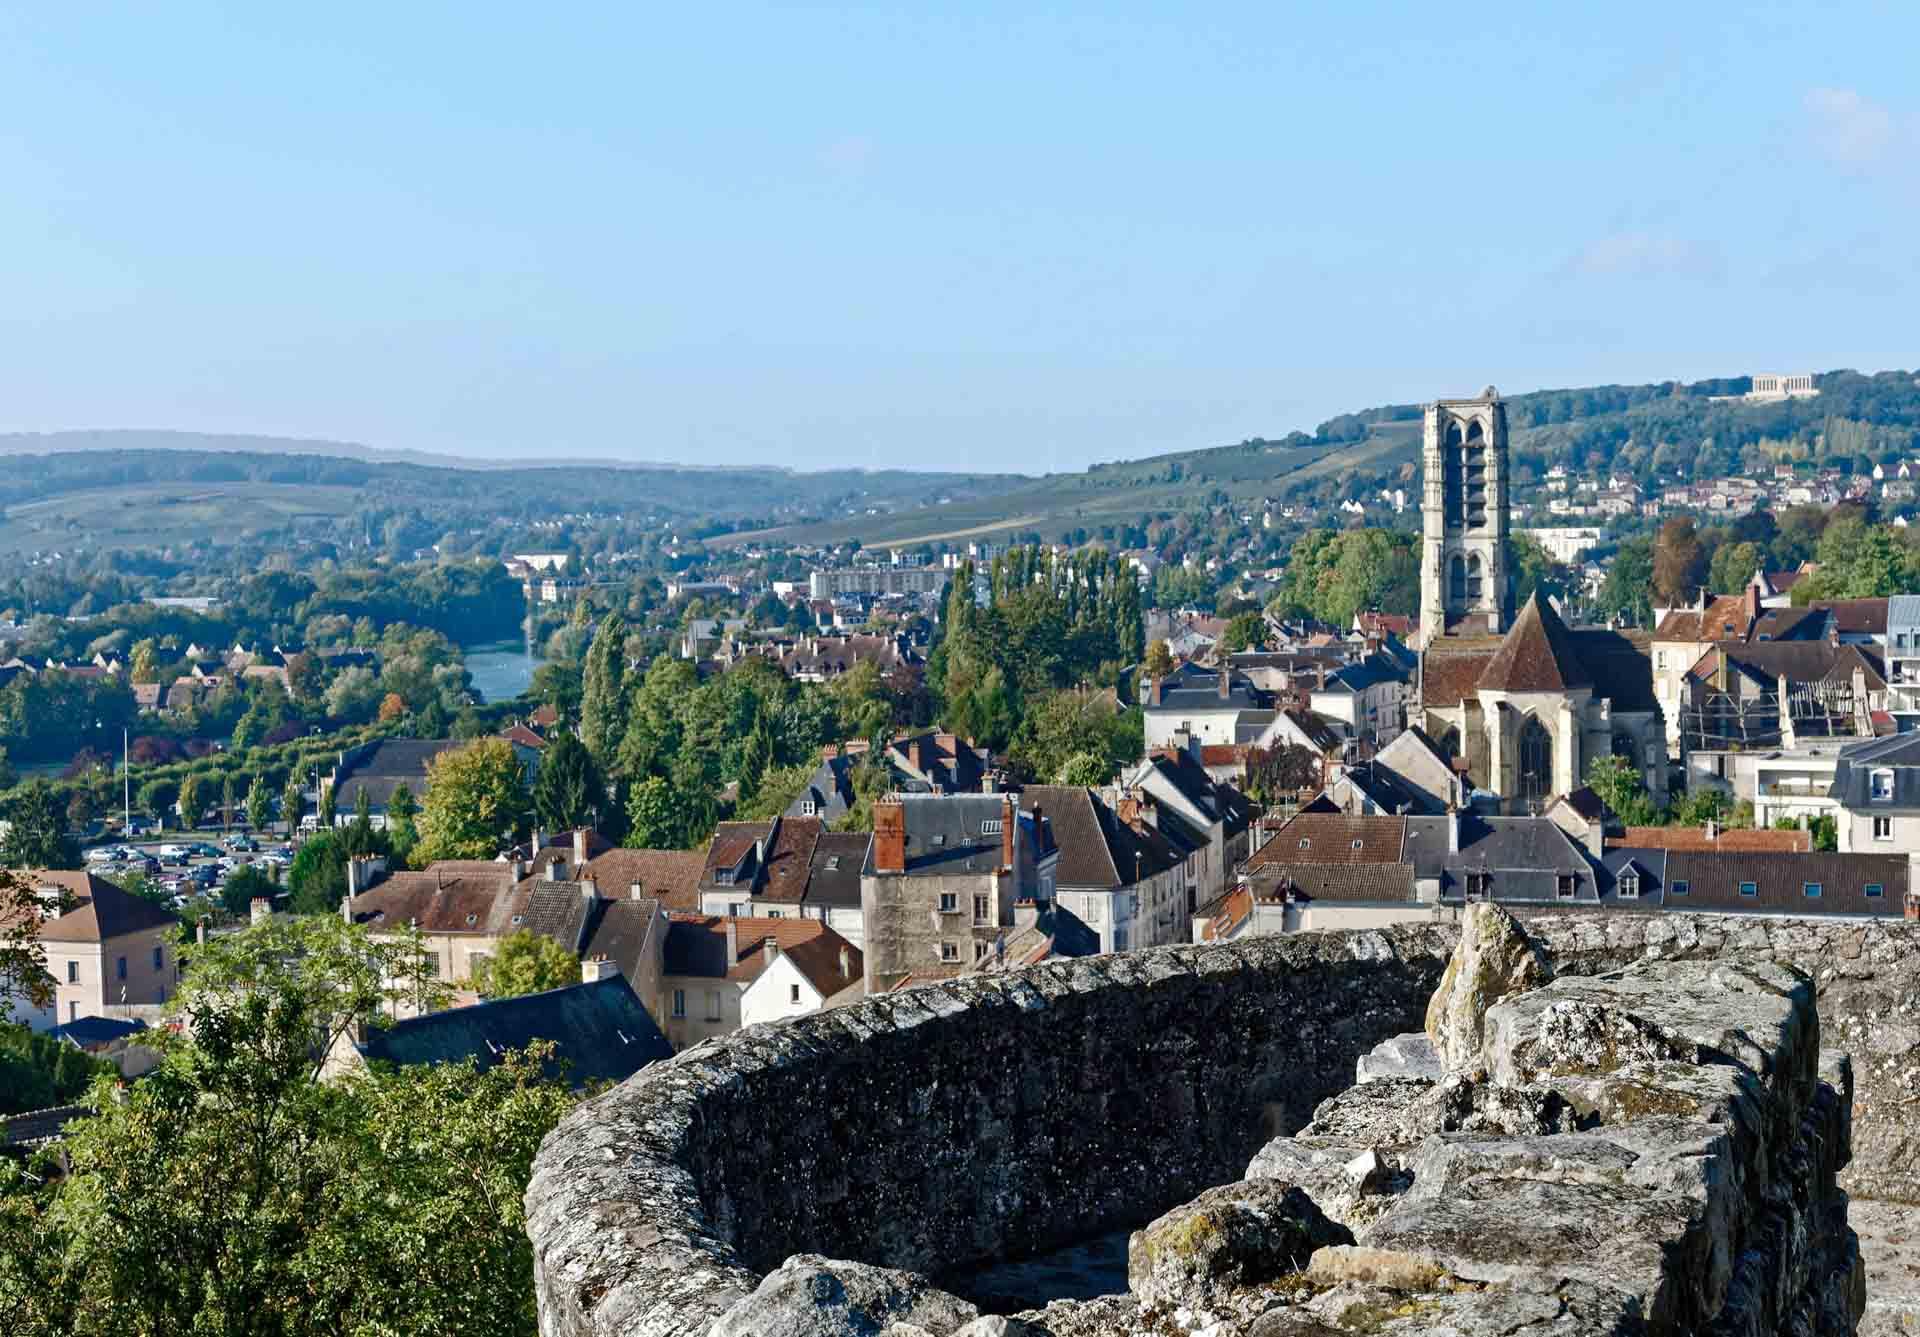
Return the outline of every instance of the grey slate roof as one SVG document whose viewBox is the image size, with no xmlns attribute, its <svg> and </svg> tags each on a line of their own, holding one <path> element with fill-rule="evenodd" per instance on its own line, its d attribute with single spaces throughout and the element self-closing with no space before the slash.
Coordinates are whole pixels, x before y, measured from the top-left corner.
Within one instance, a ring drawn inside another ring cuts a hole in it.
<svg viewBox="0 0 1920 1337">
<path fill-rule="evenodd" d="M 553 1041 L 556 1047 L 548 1071 L 562 1071 L 575 1088 L 596 1081 L 620 1082 L 649 1063 L 672 1056 L 671 1047 L 622 976 L 427 1014 L 370 1031 L 360 1050 L 365 1057 L 401 1065 L 473 1060 L 482 1071 L 498 1063 L 503 1050 L 522 1048 L 536 1040 Z"/>
<path fill-rule="evenodd" d="M 906 843 L 905 875 L 949 876 L 992 872 L 1000 866 L 1003 834 L 983 829 L 985 823 L 997 823 L 1003 818 L 1006 795 L 907 795 L 903 796 Z M 863 872 L 873 874 L 871 844 L 864 858 Z M 1032 841 L 1034 832 L 1027 831 L 1023 838 Z"/>
<path fill-rule="evenodd" d="M 861 903 L 860 876 L 871 837 L 868 833 L 843 833 L 825 832 L 819 838 L 814 847 L 808 884 L 803 900 L 803 905 L 858 909 Z"/>
<path fill-rule="evenodd" d="M 1877 812 L 1920 809 L 1920 731 L 1867 740 L 1845 746 L 1838 756 L 1830 794 L 1848 809 Z M 1883 768 L 1892 770 L 1893 795 L 1891 800 L 1874 800 L 1871 795 L 1872 773 Z"/>
<path fill-rule="evenodd" d="M 1909 864 L 1905 855 L 1819 853 L 1791 854 L 1673 851 L 1668 854 L 1665 906 L 1670 909 L 1753 913 L 1903 916 Z M 1819 896 L 1807 895 L 1808 884 L 1819 885 Z M 1743 894 L 1742 885 L 1752 885 L 1752 894 Z M 1867 894 L 1872 887 L 1880 888 L 1877 895 Z"/>
<path fill-rule="evenodd" d="M 656 929 L 664 935 L 668 922 L 660 915 L 661 903 L 652 897 L 632 898 L 600 902 L 587 930 L 587 939 L 580 953 L 583 959 L 605 958 L 615 964 L 629 981 L 640 977 L 642 964 L 649 955 L 647 947 L 650 936 Z"/>
<path fill-rule="evenodd" d="M 1497 902 L 1565 903 L 1559 892 L 1559 877 L 1574 877 L 1574 903 L 1591 903 L 1599 900 L 1599 878 L 1591 861 L 1554 822 L 1543 817 L 1488 817 L 1462 813 L 1459 851 L 1448 852 L 1445 824 L 1449 819 L 1409 819 L 1409 827 L 1416 821 L 1431 823 L 1439 850 L 1423 849 L 1413 839 L 1416 865 L 1438 866 L 1441 900 L 1459 902 L 1467 897 L 1469 874 L 1490 874 L 1489 898 Z"/>
<path fill-rule="evenodd" d="M 363 789 L 372 808 L 383 811 L 396 788 L 403 783 L 407 785 L 417 804 L 424 796 L 428 763 L 442 753 L 463 745 L 456 739 L 385 739 L 348 752 L 345 761 L 336 768 L 333 781 L 335 810 L 340 813 L 352 813 Z"/>
</svg>

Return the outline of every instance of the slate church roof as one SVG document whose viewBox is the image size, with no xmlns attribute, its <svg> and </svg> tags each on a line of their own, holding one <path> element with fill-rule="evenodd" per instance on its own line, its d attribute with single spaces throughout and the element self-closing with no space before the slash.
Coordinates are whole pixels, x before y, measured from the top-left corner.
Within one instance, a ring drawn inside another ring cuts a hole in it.
<svg viewBox="0 0 1920 1337">
<path fill-rule="evenodd" d="M 1554 610 L 1535 591 L 1476 683 L 1477 689 L 1513 692 L 1554 692 L 1593 687 L 1593 679 L 1579 658 L 1571 634 Z"/>
</svg>

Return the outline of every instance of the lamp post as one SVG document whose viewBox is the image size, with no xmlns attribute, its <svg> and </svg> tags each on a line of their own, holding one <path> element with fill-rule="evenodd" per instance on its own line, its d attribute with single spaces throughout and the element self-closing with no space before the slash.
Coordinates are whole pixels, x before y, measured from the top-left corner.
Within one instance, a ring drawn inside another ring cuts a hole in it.
<svg viewBox="0 0 1920 1337">
<path fill-rule="evenodd" d="M 123 834 L 130 825 L 130 760 L 129 729 L 123 724 Z"/>
</svg>

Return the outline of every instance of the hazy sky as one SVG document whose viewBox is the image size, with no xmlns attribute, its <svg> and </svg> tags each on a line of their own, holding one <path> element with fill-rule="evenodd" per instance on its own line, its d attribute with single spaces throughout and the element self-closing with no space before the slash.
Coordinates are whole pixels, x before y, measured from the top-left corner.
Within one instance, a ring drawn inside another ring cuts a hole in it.
<svg viewBox="0 0 1920 1337">
<path fill-rule="evenodd" d="M 1373 4 L 961 5 L 163 4 L 9 4 L 0 30 L 0 430 L 149 427 L 303 435 L 495 457 L 592 455 L 715 462 L 1045 469 L 1284 433 L 1353 407 L 1453 394 L 1776 370 L 1913 367 L 1920 277 L 1920 5 Z"/>
</svg>

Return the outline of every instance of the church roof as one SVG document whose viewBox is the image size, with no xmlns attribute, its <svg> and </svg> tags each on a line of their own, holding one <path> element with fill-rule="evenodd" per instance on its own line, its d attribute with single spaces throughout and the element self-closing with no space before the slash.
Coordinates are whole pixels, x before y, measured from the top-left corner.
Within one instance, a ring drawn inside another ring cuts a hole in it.
<svg viewBox="0 0 1920 1337">
<path fill-rule="evenodd" d="M 1536 593 L 1530 598 L 1476 684 L 1478 689 L 1514 692 L 1547 692 L 1592 687 L 1593 681 L 1574 647 L 1572 636 L 1553 609 Z"/>
</svg>

